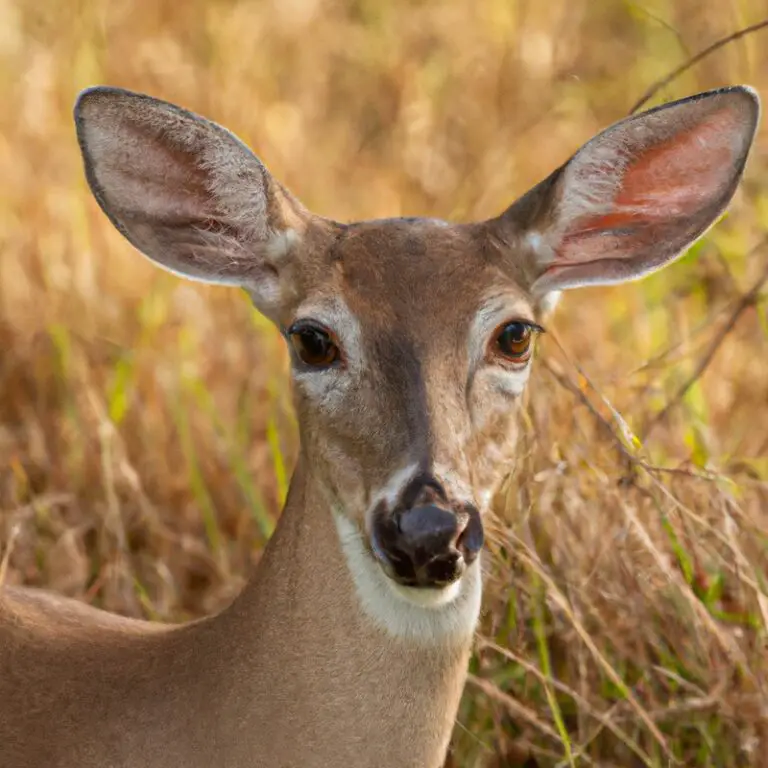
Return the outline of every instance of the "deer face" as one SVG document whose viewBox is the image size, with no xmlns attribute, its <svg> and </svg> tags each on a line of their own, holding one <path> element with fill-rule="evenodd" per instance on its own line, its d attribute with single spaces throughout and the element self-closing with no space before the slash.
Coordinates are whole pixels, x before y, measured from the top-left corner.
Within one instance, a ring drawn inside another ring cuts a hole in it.
<svg viewBox="0 0 768 768">
<path fill-rule="evenodd" d="M 405 602 L 434 606 L 457 600 L 468 573 L 474 573 L 483 538 L 482 515 L 514 455 L 516 412 L 526 383 L 543 308 L 564 288 L 636 279 L 674 260 L 712 224 L 730 200 L 743 170 L 758 120 L 758 99 L 750 89 L 738 87 L 698 95 L 616 123 L 577 151 L 571 159 L 494 220 L 459 226 L 429 219 L 395 219 L 344 225 L 311 215 L 273 178 L 249 150 L 223 128 L 162 101 L 114 89 L 94 89 L 82 95 L 75 110 L 90 188 L 110 219 L 139 250 L 164 267 L 193 279 L 240 286 L 280 329 L 289 344 L 305 468 L 315 476 L 336 516 L 339 534 L 364 542 L 362 556 Z"/>
<path fill-rule="evenodd" d="M 513 453 L 516 407 L 528 377 L 535 337 L 538 330 L 538 305 L 522 287 L 523 273 L 503 267 L 503 256 L 484 227 L 454 225 L 426 219 L 393 219 L 338 227 L 326 252 L 324 275 L 314 275 L 311 287 L 286 322 L 286 334 L 292 347 L 294 387 L 298 412 L 302 414 L 302 444 L 310 462 L 320 474 L 334 506 L 364 532 L 372 554 L 395 583 L 405 587 L 443 588 L 455 582 L 476 558 L 483 543 L 481 516 Z"/>
</svg>

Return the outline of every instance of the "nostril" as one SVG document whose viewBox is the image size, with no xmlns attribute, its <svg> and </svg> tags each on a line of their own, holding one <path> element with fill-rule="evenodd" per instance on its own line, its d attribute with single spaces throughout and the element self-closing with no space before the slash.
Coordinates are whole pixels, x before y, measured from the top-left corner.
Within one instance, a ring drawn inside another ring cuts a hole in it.
<svg viewBox="0 0 768 768">
<path fill-rule="evenodd" d="M 467 564 L 471 564 L 477 557 L 484 543 L 484 532 L 481 518 L 478 511 L 474 508 L 469 508 L 466 522 L 456 542 L 456 546 L 463 556 Z"/>
</svg>

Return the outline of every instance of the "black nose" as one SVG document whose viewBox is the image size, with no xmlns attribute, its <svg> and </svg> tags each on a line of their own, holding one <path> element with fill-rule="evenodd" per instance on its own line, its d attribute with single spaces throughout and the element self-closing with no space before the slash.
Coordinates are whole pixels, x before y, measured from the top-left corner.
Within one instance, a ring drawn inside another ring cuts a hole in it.
<svg viewBox="0 0 768 768">
<path fill-rule="evenodd" d="M 374 517 L 372 533 L 373 549 L 388 574 L 399 583 L 409 586 L 436 587 L 446 586 L 459 578 L 476 558 L 483 544 L 483 530 L 479 515 L 473 507 L 464 507 L 458 511 L 431 503 L 417 506 L 392 514 L 380 514 Z"/>
<path fill-rule="evenodd" d="M 453 547 L 459 533 L 459 521 L 455 514 L 450 511 L 431 504 L 406 510 L 399 518 L 399 535 L 398 546 L 402 553 L 418 564 L 431 558 L 432 554 L 446 551 Z"/>
</svg>

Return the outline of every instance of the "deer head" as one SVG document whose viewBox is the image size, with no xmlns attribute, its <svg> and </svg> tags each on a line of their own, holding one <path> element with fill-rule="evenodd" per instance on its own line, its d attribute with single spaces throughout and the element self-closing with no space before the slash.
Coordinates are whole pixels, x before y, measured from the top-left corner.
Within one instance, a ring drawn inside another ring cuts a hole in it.
<svg viewBox="0 0 768 768">
<path fill-rule="evenodd" d="M 98 88 L 85 92 L 76 105 L 76 121 L 88 179 L 104 212 L 135 247 L 162 267 L 194 280 L 243 287 L 259 310 L 276 324 L 289 346 L 304 465 L 334 510 L 340 535 L 358 534 L 365 545 L 363 556 L 397 594 L 419 605 L 441 605 L 458 598 L 467 572 L 475 572 L 483 539 L 482 516 L 514 452 L 517 414 L 544 313 L 563 289 L 637 279 L 673 261 L 715 221 L 729 202 L 741 175 L 758 121 L 758 100 L 752 89 L 736 87 L 693 96 L 623 120 L 594 137 L 558 169 L 495 219 L 461 225 L 425 218 L 401 218 L 343 224 L 309 213 L 235 136 L 215 124 L 165 102 L 117 89 Z"/>
</svg>

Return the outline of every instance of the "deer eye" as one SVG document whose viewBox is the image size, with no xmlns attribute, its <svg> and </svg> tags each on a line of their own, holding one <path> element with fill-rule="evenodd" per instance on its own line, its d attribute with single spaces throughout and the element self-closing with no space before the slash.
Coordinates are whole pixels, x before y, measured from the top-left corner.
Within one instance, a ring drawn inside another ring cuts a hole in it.
<svg viewBox="0 0 768 768">
<path fill-rule="evenodd" d="M 314 368 L 327 368 L 336 362 L 340 357 L 340 352 L 338 347 L 331 337 L 330 333 L 324 329 L 314 325 L 304 324 L 305 325 L 294 324 L 288 331 L 289 339 L 296 354 L 303 363 Z"/>
<path fill-rule="evenodd" d="M 521 321 L 513 321 L 502 326 L 497 330 L 493 342 L 493 350 L 498 355 L 512 362 L 519 363 L 527 361 L 530 357 L 532 345 L 533 332 L 539 330 L 537 326 Z"/>
</svg>

